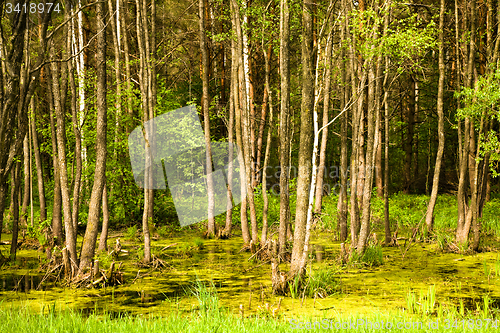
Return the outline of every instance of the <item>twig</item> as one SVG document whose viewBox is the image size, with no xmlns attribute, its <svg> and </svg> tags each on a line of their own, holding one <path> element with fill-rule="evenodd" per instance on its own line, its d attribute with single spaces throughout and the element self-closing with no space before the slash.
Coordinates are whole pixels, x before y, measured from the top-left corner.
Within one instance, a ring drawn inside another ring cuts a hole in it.
<svg viewBox="0 0 500 333">
<path fill-rule="evenodd" d="M 179 245 L 177 244 L 179 243 L 174 243 L 169 245 L 168 245 L 161 249 L 161 251 L 163 251 L 173 246 Z"/>
<path fill-rule="evenodd" d="M 424 214 L 419 222 L 415 228 L 413 232 L 412 236 L 409 240 L 409 243 L 407 247 L 406 247 L 402 256 L 402 259 L 403 261 L 407 252 L 411 246 L 416 236 L 421 224 L 423 220 L 426 215 Z"/>
<path fill-rule="evenodd" d="M 45 281 L 51 273 L 62 266 L 63 266 L 62 262 L 61 264 L 57 265 L 49 271 L 47 272 L 46 273 L 38 285 L 36 289 L 37 290 L 39 290 L 43 282 L 45 282 Z"/>
</svg>

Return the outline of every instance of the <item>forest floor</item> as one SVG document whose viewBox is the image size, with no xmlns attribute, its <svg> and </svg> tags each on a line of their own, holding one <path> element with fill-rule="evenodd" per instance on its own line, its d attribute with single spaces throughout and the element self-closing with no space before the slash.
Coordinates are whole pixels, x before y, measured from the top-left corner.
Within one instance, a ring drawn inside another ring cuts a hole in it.
<svg viewBox="0 0 500 333">
<path fill-rule="evenodd" d="M 96 312 L 103 311 L 112 316 L 131 315 L 169 316 L 173 313 L 189 315 L 203 311 L 205 307 L 221 307 L 237 316 L 252 317 L 276 318 L 287 321 L 297 318 L 333 318 L 349 316 L 376 316 L 389 313 L 396 317 L 410 315 L 437 317 L 445 315 L 463 318 L 469 316 L 498 317 L 500 313 L 500 272 L 499 239 L 496 233 L 487 233 L 482 243 L 483 253 L 454 253 L 446 250 L 451 239 L 442 232 L 429 242 L 422 236 L 410 243 L 411 226 L 401 226 L 399 246 L 388 247 L 372 244 L 372 257 L 340 266 L 339 260 L 340 244 L 336 239 L 336 229 L 328 224 L 328 212 L 324 220 L 313 233 L 308 276 L 326 278 L 333 285 L 328 296 L 325 289 L 319 286 L 314 292 L 284 297 L 272 295 L 270 265 L 250 258 L 250 252 L 241 252 L 241 235 L 237 229 L 230 240 L 202 239 L 202 225 L 191 229 L 173 230 L 163 229 L 159 232 L 153 232 L 152 253 L 160 260 L 155 269 L 139 265 L 143 252 L 140 234 L 135 227 L 111 232 L 108 244 L 114 244 L 118 237 L 124 251 L 116 258 L 106 253 L 98 255 L 102 268 L 107 269 L 113 260 L 123 263 L 124 284 L 97 288 L 75 288 L 66 286 L 52 277 L 45 279 L 46 270 L 40 270 L 40 260 L 45 254 L 35 249 L 21 249 L 15 262 L 5 263 L 0 272 L 0 309 L 26 308 L 36 313 L 57 310 L 73 309 L 85 315 Z M 8 253 L 8 245 L 0 245 L 2 253 Z M 2 234 L 2 241 L 8 241 L 10 235 Z M 485 208 L 485 217 L 493 213 Z M 380 221 L 373 224 L 377 228 L 381 227 Z M 286 270 L 286 264 L 282 264 L 281 270 Z"/>
</svg>

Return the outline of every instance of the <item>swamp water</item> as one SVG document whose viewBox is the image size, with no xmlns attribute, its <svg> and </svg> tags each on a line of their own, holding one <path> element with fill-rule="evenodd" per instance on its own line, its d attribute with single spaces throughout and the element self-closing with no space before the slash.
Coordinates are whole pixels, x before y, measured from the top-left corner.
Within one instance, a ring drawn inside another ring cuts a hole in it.
<svg viewBox="0 0 500 333">
<path fill-rule="evenodd" d="M 153 271 L 136 265 L 141 252 L 140 242 L 127 240 L 120 236 L 123 247 L 129 253 L 122 253 L 117 261 L 123 263 L 125 285 L 95 289 L 76 289 L 64 286 L 53 278 L 46 278 L 45 272 L 37 269 L 38 256 L 44 255 L 34 250 L 20 250 L 15 265 L 4 264 L 0 273 L 0 308 L 28 306 L 37 311 L 54 307 L 58 309 L 70 308 L 86 313 L 103 310 L 113 314 L 126 313 L 134 315 L 166 315 L 173 311 L 188 312 L 199 309 L 199 302 L 195 294 L 197 281 L 203 283 L 210 291 L 214 285 L 220 304 L 238 315 L 242 304 L 245 315 L 262 314 L 266 303 L 286 318 L 305 316 L 332 316 L 344 314 L 365 315 L 393 311 L 408 312 L 412 306 L 420 306 L 432 290 L 433 307 L 424 311 L 431 314 L 436 313 L 438 308 L 459 311 L 480 311 L 486 299 L 490 310 L 498 315 L 500 306 L 500 260 L 497 252 L 487 252 L 469 255 L 439 252 L 436 244 L 415 243 L 403 257 L 404 248 L 382 248 L 384 261 L 379 267 L 354 266 L 339 268 L 337 261 L 340 243 L 331 241 L 333 235 L 317 232 L 307 272 L 321 269 L 333 271 L 340 282 L 339 293 L 323 299 L 280 297 L 271 294 L 270 265 L 250 260 L 249 252 L 240 252 L 241 239 L 238 235 L 229 240 L 199 240 L 199 232 L 187 231 L 181 236 L 152 241 L 152 253 L 167 264 L 167 268 Z M 102 268 L 107 268 L 111 260 L 110 256 L 100 256 Z M 8 245 L 0 245 L 2 253 L 8 253 Z M 117 236 L 113 236 L 107 243 L 113 244 Z M 414 296 L 414 305 L 409 301 Z"/>
</svg>

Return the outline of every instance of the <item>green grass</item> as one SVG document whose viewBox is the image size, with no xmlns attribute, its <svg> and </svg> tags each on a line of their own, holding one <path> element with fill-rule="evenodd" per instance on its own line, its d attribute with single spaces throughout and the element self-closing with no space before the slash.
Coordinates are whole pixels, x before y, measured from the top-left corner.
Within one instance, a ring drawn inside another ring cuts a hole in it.
<svg viewBox="0 0 500 333">
<path fill-rule="evenodd" d="M 226 332 L 230 333 L 247 332 L 289 332 L 302 329 L 312 332 L 339 331 L 346 332 L 399 332 L 403 330 L 407 332 L 423 332 L 427 331 L 438 332 L 489 332 L 496 331 L 499 325 L 498 321 L 489 321 L 485 318 L 469 318 L 463 319 L 450 316 L 435 317 L 419 316 L 411 316 L 400 314 L 374 314 L 368 317 L 340 315 L 320 318 L 310 318 L 306 317 L 277 319 L 266 317 L 257 317 L 243 318 L 222 308 L 212 307 L 186 315 L 182 315 L 174 310 L 168 317 L 158 317 L 153 314 L 146 316 L 133 316 L 114 314 L 106 312 L 87 315 L 80 312 L 68 310 L 57 310 L 53 306 L 45 308 L 45 314 L 32 313 L 27 307 L 0 310 L 0 320 L 2 331 L 6 333 L 15 332 L 102 332 L 125 333 L 142 332 L 152 333 L 161 332 Z M 200 295 L 200 302 L 205 302 L 204 297 Z"/>
<path fill-rule="evenodd" d="M 383 264 L 383 259 L 382 246 L 378 245 L 369 244 L 366 248 L 364 253 L 360 256 L 355 250 L 350 257 L 350 264 L 353 265 L 359 264 L 368 266 L 370 267 L 379 266 Z"/>
</svg>

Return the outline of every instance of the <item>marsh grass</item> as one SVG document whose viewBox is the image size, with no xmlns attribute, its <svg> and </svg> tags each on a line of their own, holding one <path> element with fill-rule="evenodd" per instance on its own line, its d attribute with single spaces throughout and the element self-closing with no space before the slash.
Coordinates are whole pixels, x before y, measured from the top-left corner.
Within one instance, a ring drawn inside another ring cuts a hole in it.
<svg viewBox="0 0 500 333">
<path fill-rule="evenodd" d="M 219 303 L 219 298 L 215 286 L 212 282 L 208 287 L 200 280 L 196 278 L 196 281 L 190 289 L 191 294 L 196 297 L 199 305 L 199 313 L 201 316 L 216 315 L 221 315 L 221 309 Z"/>
<path fill-rule="evenodd" d="M 187 315 L 182 315 L 174 310 L 170 315 L 163 317 L 152 315 L 144 316 L 134 316 L 123 314 L 106 312 L 85 314 L 79 311 L 57 309 L 55 304 L 46 307 L 42 313 L 33 313 L 28 306 L 0 310 L 0 323 L 3 332 L 98 332 L 129 333 L 142 332 L 149 333 L 180 332 L 184 333 L 205 332 L 237 333 L 244 332 L 267 332 L 271 333 L 296 331 L 319 332 L 334 331 L 351 332 L 402 332 L 401 328 L 397 328 L 395 324 L 400 323 L 404 325 L 404 332 L 463 332 L 465 326 L 465 331 L 478 332 L 490 332 L 498 330 L 498 319 L 489 321 L 475 317 L 459 318 L 446 313 L 439 317 L 431 317 L 427 315 L 411 316 L 406 314 L 396 313 L 385 314 L 377 313 L 367 316 L 337 315 L 320 318 L 307 317 L 275 319 L 271 317 L 253 317 L 243 318 L 234 314 L 223 308 L 207 308 L 206 312 L 201 313 L 201 309 Z M 200 285 L 200 301 L 205 302 L 204 296 L 211 298 L 216 296 L 207 296 Z M 378 323 L 384 325 L 389 322 L 393 323 L 392 329 L 378 327 Z M 343 330 L 335 329 L 337 324 L 347 323 Z M 429 329 L 433 322 L 436 326 Z M 351 327 L 348 323 L 355 323 Z"/>
<path fill-rule="evenodd" d="M 128 227 L 124 235 L 126 239 L 130 241 L 135 240 L 138 234 L 138 229 L 137 225 L 133 225 L 133 226 Z"/>
<path fill-rule="evenodd" d="M 311 298 L 320 297 L 318 298 L 323 298 L 340 292 L 340 288 L 341 284 L 340 279 L 331 268 L 322 268 L 312 272 L 308 278 L 306 287 L 305 288 L 307 296 Z"/>
<path fill-rule="evenodd" d="M 430 315 L 435 313 L 437 309 L 436 306 L 436 296 L 435 285 L 430 286 L 426 293 L 421 290 L 418 297 L 414 291 L 410 290 L 406 293 L 405 300 L 407 305 L 407 309 L 410 314 L 425 315 Z"/>
<path fill-rule="evenodd" d="M 369 244 L 366 248 L 364 254 L 360 255 L 355 251 L 351 254 L 349 263 L 352 265 L 357 265 L 362 264 L 371 267 L 375 266 L 379 266 L 383 264 L 383 258 L 382 247 L 377 244 Z"/>
</svg>

